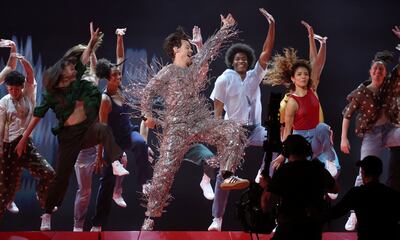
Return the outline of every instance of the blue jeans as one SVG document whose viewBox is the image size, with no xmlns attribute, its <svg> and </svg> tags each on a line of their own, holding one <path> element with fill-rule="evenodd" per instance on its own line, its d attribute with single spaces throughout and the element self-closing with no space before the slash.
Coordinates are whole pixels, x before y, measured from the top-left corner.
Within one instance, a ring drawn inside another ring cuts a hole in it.
<svg viewBox="0 0 400 240">
<path fill-rule="evenodd" d="M 362 140 L 361 151 L 361 160 L 367 156 L 371 155 L 380 157 L 378 156 L 384 148 L 396 147 L 400 146 L 400 128 L 394 125 L 389 123 L 390 124 L 386 124 L 373 127 L 370 131 L 366 132 Z M 355 186 L 359 186 L 362 185 L 362 180 L 360 172 L 357 177 L 355 182 Z M 398 173 L 394 172 L 396 168 L 389 168 L 389 178 L 393 175 L 398 175 Z M 397 159 L 391 158 L 390 166 L 394 164 L 397 166 L 394 161 Z M 400 161 L 398 158 L 397 161 Z"/>
<path fill-rule="evenodd" d="M 148 146 L 142 136 L 138 132 L 134 131 L 131 134 L 131 146 L 121 146 L 121 147 L 128 157 L 128 161 L 130 165 L 136 163 L 135 175 L 140 185 L 144 184 L 151 176 L 151 166 L 148 160 Z M 96 208 L 94 217 L 92 218 L 93 226 L 105 226 L 107 222 L 107 218 L 109 214 L 111 207 L 113 191 L 116 177 L 113 174 L 111 165 L 108 165 L 103 171 L 102 176 L 100 179 L 100 185 L 97 196 L 96 203 Z M 130 171 L 131 175 L 133 172 L 131 169 Z"/>
<path fill-rule="evenodd" d="M 94 169 L 94 165 L 96 160 L 97 152 L 97 147 L 89 147 L 91 148 L 82 149 L 79 154 L 77 158 L 75 165 L 75 171 L 78 185 L 78 189 L 76 193 L 74 208 L 74 227 L 79 228 L 83 228 L 85 218 L 87 213 L 88 205 L 90 201 L 92 181 L 92 176 Z M 114 192 L 122 193 L 122 183 L 123 177 L 117 177 Z"/>
<path fill-rule="evenodd" d="M 303 136 L 311 144 L 314 158 L 318 158 L 324 165 L 328 161 L 334 161 L 337 169 L 340 170 L 340 166 L 338 158 L 336 153 L 333 147 L 333 144 L 331 140 L 331 130 L 330 126 L 324 123 L 319 123 L 314 129 L 306 130 L 294 130 L 292 134 L 297 134 Z"/>
</svg>

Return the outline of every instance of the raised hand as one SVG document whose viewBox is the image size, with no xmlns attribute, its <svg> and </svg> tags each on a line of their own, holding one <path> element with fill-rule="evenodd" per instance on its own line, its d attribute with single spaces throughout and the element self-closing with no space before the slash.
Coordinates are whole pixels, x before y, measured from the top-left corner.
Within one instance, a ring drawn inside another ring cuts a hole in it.
<svg viewBox="0 0 400 240">
<path fill-rule="evenodd" d="M 306 22 L 302 20 L 301 23 L 301 24 L 305 26 L 308 32 L 309 36 L 310 37 L 314 37 L 314 32 L 312 26 Z"/>
<path fill-rule="evenodd" d="M 317 34 L 314 34 L 314 39 L 319 41 L 321 45 L 322 44 L 325 44 L 328 38 L 329 37 L 323 37 Z"/>
<path fill-rule="evenodd" d="M 11 40 L 4 39 L 0 39 L 0 47 L 8 48 L 10 47 L 14 47 L 16 46 L 14 42 Z"/>
<path fill-rule="evenodd" d="M 267 12 L 264 8 L 259 8 L 259 10 L 261 13 L 267 20 L 269 24 L 274 23 L 275 23 L 275 21 L 272 15 Z"/>
<path fill-rule="evenodd" d="M 201 30 L 198 26 L 194 26 L 192 32 L 192 39 L 188 41 L 192 44 L 196 46 L 198 50 L 200 49 L 203 44 L 203 38 L 202 40 Z"/>
<path fill-rule="evenodd" d="M 125 35 L 127 28 L 117 28 L 115 32 L 115 34 L 121 36 Z"/>
<path fill-rule="evenodd" d="M 400 26 L 394 26 L 394 28 L 392 30 L 395 35 L 399 38 L 400 38 Z"/>
<path fill-rule="evenodd" d="M 225 29 L 223 28 L 228 28 L 234 25 L 235 25 L 236 21 L 230 13 L 225 17 L 221 14 L 220 16 L 222 24 L 222 28 Z"/>
<path fill-rule="evenodd" d="M 101 33 L 99 28 L 95 28 L 97 29 L 94 31 L 93 24 L 93 22 L 90 22 L 90 33 L 91 37 L 90 40 L 91 46 L 94 46 L 100 39 L 100 42 L 104 34 L 102 32 Z"/>
</svg>

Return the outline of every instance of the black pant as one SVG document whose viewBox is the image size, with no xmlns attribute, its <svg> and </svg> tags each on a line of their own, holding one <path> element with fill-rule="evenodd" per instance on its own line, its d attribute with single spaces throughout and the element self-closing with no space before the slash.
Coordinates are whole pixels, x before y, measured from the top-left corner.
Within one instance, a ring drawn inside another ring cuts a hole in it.
<svg viewBox="0 0 400 240">
<path fill-rule="evenodd" d="M 141 188 L 144 183 L 151 177 L 151 168 L 150 164 L 148 160 L 148 146 L 144 140 L 137 132 L 135 134 L 134 131 L 131 135 L 131 144 L 128 146 L 121 146 L 127 154 L 128 158 L 128 166 L 134 164 L 136 161 L 136 169 L 135 173 L 136 177 L 136 181 Z M 110 212 L 116 177 L 113 174 L 111 165 L 103 170 L 99 188 L 96 201 L 96 208 L 94 217 L 92 218 L 93 226 L 100 226 L 104 227 L 107 222 L 107 218 Z"/>
<path fill-rule="evenodd" d="M 62 202 L 69 183 L 69 178 L 73 170 L 78 155 L 81 149 L 92 147 L 98 144 L 103 144 L 109 162 L 120 158 L 122 151 L 118 145 L 116 144 L 111 130 L 107 125 L 96 122 L 90 124 L 87 120 L 81 123 L 73 126 L 62 127 L 58 135 L 59 147 L 58 154 L 58 158 L 56 170 L 56 178 L 49 191 L 45 209 L 45 213 L 52 213 L 53 208 L 56 206 L 60 206 Z"/>
</svg>

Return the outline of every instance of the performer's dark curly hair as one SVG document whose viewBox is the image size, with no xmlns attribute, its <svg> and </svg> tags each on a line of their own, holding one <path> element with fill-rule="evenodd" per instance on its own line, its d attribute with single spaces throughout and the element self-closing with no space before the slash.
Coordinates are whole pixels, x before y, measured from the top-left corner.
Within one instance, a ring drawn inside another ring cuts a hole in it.
<svg viewBox="0 0 400 240">
<path fill-rule="evenodd" d="M 25 82 L 25 76 L 23 75 L 19 72 L 15 70 L 7 74 L 5 78 L 4 83 L 9 86 L 23 86 L 23 85 Z"/>
<path fill-rule="evenodd" d="M 189 40 L 189 36 L 186 34 L 181 26 L 178 26 L 175 32 L 168 35 L 166 39 L 164 41 L 163 48 L 166 54 L 172 59 L 174 59 L 175 55 L 173 49 L 175 47 L 181 47 L 181 40 Z"/>
<path fill-rule="evenodd" d="M 108 59 L 102 58 L 103 59 L 99 59 L 96 64 L 96 76 L 100 79 L 108 79 L 110 76 L 113 65 Z"/>
<path fill-rule="evenodd" d="M 394 60 L 394 56 L 393 52 L 386 50 L 382 51 L 380 51 L 376 53 L 373 60 L 372 61 L 371 66 L 376 62 L 382 62 L 385 67 L 388 73 L 389 71 L 389 64 L 391 64 Z"/>
<path fill-rule="evenodd" d="M 248 64 L 249 69 L 254 67 L 256 58 L 254 51 L 249 45 L 241 43 L 236 43 L 229 47 L 225 55 L 225 63 L 228 68 L 233 69 L 233 64 L 234 56 L 238 53 L 243 53 L 247 56 Z"/>
</svg>

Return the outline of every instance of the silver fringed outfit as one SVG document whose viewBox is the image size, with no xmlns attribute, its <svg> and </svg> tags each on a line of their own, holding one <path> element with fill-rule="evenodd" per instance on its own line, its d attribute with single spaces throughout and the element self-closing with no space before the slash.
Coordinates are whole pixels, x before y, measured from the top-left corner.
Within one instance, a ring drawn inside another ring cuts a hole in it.
<svg viewBox="0 0 400 240">
<path fill-rule="evenodd" d="M 147 210 L 145 214 L 147 218 L 142 226 L 142 230 L 153 230 L 153 217 L 161 217 L 164 208 L 171 197 L 170 190 L 175 176 L 181 164 L 184 155 L 192 144 L 200 142 L 216 146 L 218 155 L 209 162 L 215 166 L 219 166 L 221 170 L 226 170 L 234 172 L 241 162 L 246 142 L 245 130 L 241 128 L 240 124 L 230 121 L 214 118 L 206 99 L 200 94 L 205 88 L 208 81 L 204 74 L 200 74 L 209 61 L 216 58 L 222 45 L 237 33 L 233 27 L 220 30 L 207 41 L 199 52 L 193 58 L 193 63 L 190 67 L 182 68 L 172 64 L 163 67 L 149 82 L 142 92 L 141 111 L 154 117 L 158 126 L 162 127 L 163 133 L 159 136 L 160 144 L 159 148 L 160 156 L 154 167 L 153 178 L 145 187 L 144 194 L 147 201 Z M 164 110 L 152 110 L 153 99 L 159 95 L 164 101 Z"/>
</svg>

